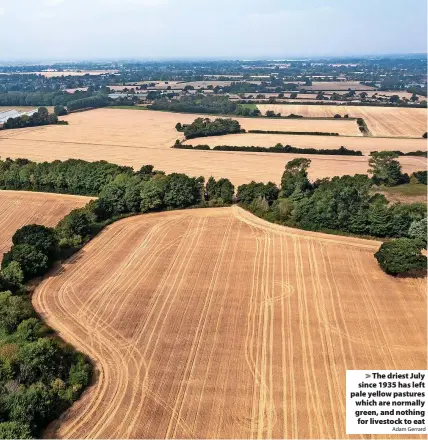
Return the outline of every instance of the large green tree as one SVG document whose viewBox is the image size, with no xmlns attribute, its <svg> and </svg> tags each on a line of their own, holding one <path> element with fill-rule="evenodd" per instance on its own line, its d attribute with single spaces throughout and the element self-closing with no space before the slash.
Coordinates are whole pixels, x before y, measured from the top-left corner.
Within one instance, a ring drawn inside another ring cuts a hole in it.
<svg viewBox="0 0 428 440">
<path fill-rule="evenodd" d="M 405 238 L 399 238 L 382 244 L 375 256 L 382 270 L 391 275 L 406 274 L 415 271 L 425 271 L 427 267 L 427 258 L 421 254 L 421 243 L 416 240 Z"/>
</svg>

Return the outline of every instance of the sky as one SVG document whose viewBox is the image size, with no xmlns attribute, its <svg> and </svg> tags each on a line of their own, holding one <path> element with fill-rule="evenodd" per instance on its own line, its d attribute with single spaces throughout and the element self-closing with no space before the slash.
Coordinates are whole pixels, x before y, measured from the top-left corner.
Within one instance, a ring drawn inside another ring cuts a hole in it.
<svg viewBox="0 0 428 440">
<path fill-rule="evenodd" d="M 266 59 L 383 54 L 427 53 L 427 0 L 211 0 L 13 0 L 0 0 L 0 61 L 33 60 L 147 59 L 180 59 L 199 58 Z"/>
</svg>

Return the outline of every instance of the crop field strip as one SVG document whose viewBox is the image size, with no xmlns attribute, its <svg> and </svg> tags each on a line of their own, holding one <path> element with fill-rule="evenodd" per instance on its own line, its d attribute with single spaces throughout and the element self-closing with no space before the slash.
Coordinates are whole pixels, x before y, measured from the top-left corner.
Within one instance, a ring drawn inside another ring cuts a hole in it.
<svg viewBox="0 0 428 440">
<path fill-rule="evenodd" d="M 95 360 L 98 372 L 96 384 L 45 434 L 51 437 L 94 438 L 345 438 L 345 369 L 385 369 L 424 368 L 426 360 L 426 300 L 423 281 L 415 279 L 394 279 L 382 273 L 372 255 L 379 242 L 306 232 L 267 223 L 238 208 L 234 207 L 152 214 L 130 218 L 111 225 L 42 283 L 33 296 L 34 307 L 60 335 Z"/>
<path fill-rule="evenodd" d="M 302 116 L 333 116 L 336 114 L 343 116 L 347 114 L 351 117 L 363 118 L 366 122 L 370 131 L 373 136 L 408 137 L 422 138 L 422 136 L 427 130 L 427 109 L 421 108 L 395 108 L 387 107 L 332 105 L 321 105 L 289 104 L 285 105 L 265 104 L 256 105 L 263 114 L 268 110 L 272 110 L 276 113 L 280 113 L 285 116 L 291 113 L 298 114 Z"/>
<path fill-rule="evenodd" d="M 104 109 L 67 115 L 70 126 L 60 126 L 38 127 L 0 132 L 0 157 L 18 158 L 23 157 L 37 161 L 65 160 L 71 158 L 93 161 L 102 160 L 138 168 L 145 164 L 150 164 L 169 173 L 174 172 L 184 172 L 193 176 L 203 175 L 208 179 L 212 174 L 215 178 L 228 177 L 236 186 L 254 180 L 279 182 L 286 162 L 299 156 L 291 154 L 281 155 L 264 153 L 230 152 L 211 152 L 176 150 L 170 148 L 177 138 L 182 139 L 184 134 L 175 131 L 175 123 L 191 123 L 199 115 L 148 111 L 136 111 Z M 345 174 L 366 173 L 368 168 L 368 159 L 363 157 L 344 158 L 309 155 L 312 162 L 310 175 L 313 179 Z M 243 134 L 237 139 L 244 140 L 246 145 L 262 145 L 268 142 L 270 147 L 279 142 L 299 147 L 306 144 L 316 148 L 328 148 L 335 145 L 333 137 L 315 136 L 257 135 L 262 137 L 245 138 L 257 134 Z M 360 149 L 365 152 L 389 148 L 396 149 L 396 141 L 361 137 L 343 137 L 343 143 L 347 148 Z M 296 120 L 280 120 L 240 118 L 244 128 L 251 129 L 281 130 L 296 123 Z M 400 158 L 404 171 L 409 173 L 426 168 L 426 160 L 415 157 Z M 400 151 L 412 151 L 426 147 L 423 140 L 400 140 Z M 233 138 L 223 136 L 216 141 L 216 145 L 231 144 Z M 320 121 L 316 124 L 333 124 L 345 122 L 356 125 L 355 121 Z M 210 144 L 214 138 L 202 138 L 197 143 Z"/>
<path fill-rule="evenodd" d="M 0 261 L 4 252 L 8 251 L 12 244 L 11 239 L 16 230 L 25 225 L 36 223 L 48 226 L 53 226 L 72 210 L 83 206 L 91 200 L 90 197 L 31 192 L 21 191 L 0 191 Z"/>
</svg>

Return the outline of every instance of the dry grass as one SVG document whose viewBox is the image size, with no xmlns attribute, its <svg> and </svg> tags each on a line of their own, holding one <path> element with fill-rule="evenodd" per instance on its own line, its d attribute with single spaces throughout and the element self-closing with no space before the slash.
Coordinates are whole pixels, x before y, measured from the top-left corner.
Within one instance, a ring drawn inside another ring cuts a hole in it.
<svg viewBox="0 0 428 440">
<path fill-rule="evenodd" d="M 380 270 L 373 256 L 379 242 L 304 232 L 269 224 L 235 207 L 151 214 L 127 219 L 113 224 L 42 283 L 33 296 L 34 307 L 62 337 L 92 358 L 97 366 L 97 383 L 45 434 L 50 438 L 346 438 L 345 426 L 345 373 L 347 369 L 423 369 L 426 365 L 426 298 L 424 280 L 392 278 Z"/>
<path fill-rule="evenodd" d="M 197 115 L 149 111 L 100 109 L 91 111 L 72 114 L 65 118 L 71 123 L 67 126 L 48 126 L 14 130 L 7 130 L 0 132 L 0 157 L 27 158 L 37 161 L 65 160 L 69 158 L 77 158 L 91 161 L 102 160 L 138 168 L 145 164 L 153 164 L 156 168 L 169 172 L 184 172 L 194 176 L 202 175 L 207 178 L 212 175 L 216 178 L 229 177 L 236 186 L 254 180 L 279 182 L 286 162 L 300 156 L 291 154 L 282 155 L 261 153 L 193 151 L 179 150 L 170 148 L 177 138 L 182 138 L 182 134 L 174 129 L 176 122 L 191 123 Z M 312 164 L 310 172 L 311 179 L 345 174 L 366 173 L 368 168 L 367 157 L 331 157 L 311 155 Z M 291 120 L 277 120 L 242 118 L 244 128 L 283 129 L 301 121 Z M 405 172 L 411 172 L 426 168 L 426 161 L 420 158 L 401 158 Z M 229 136 L 224 136 L 218 141 L 222 144 L 228 143 Z M 275 143 L 285 138 L 274 135 Z M 208 143 L 209 138 L 194 141 Z M 327 145 L 326 141 L 333 139 L 323 137 L 322 141 Z M 315 143 L 317 138 L 311 135 L 311 142 Z M 306 136 L 298 136 L 299 143 Z M 373 149 L 378 149 L 374 141 Z M 266 142 L 270 135 L 265 135 Z M 314 121 L 323 123 L 330 121 Z M 342 138 L 346 141 L 352 138 Z"/>
<path fill-rule="evenodd" d="M 364 118 L 373 136 L 387 136 L 396 137 L 403 136 L 419 138 L 427 131 L 427 109 L 419 108 L 395 108 L 387 107 L 332 105 L 268 105 L 258 105 L 259 110 L 264 114 L 268 110 L 272 110 L 276 112 L 285 115 L 292 113 L 304 116 L 316 116 L 331 117 L 337 114 L 343 115 L 347 114 L 351 117 L 360 117 Z"/>
<path fill-rule="evenodd" d="M 83 206 L 92 199 L 89 197 L 19 191 L 0 191 L 0 262 L 4 252 L 8 251 L 11 245 L 11 239 L 16 230 L 25 225 L 32 224 L 41 224 L 47 226 L 53 226 L 72 210 Z"/>
</svg>

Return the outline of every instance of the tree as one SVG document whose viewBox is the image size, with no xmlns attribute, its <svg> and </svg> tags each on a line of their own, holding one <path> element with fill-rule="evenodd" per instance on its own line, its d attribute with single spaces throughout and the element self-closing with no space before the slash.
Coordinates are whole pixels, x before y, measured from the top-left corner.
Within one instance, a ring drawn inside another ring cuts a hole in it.
<svg viewBox="0 0 428 440">
<path fill-rule="evenodd" d="M 296 158 L 286 164 L 284 173 L 283 173 L 281 181 L 281 188 L 280 197 L 290 197 L 294 191 L 299 190 L 304 192 L 310 189 L 311 187 L 308 177 L 307 171 L 310 165 L 311 161 L 310 159 L 300 158 Z"/>
<path fill-rule="evenodd" d="M 30 427 L 26 424 L 21 423 L 17 422 L 2 422 L 0 425 L 0 439 L 31 439 L 33 438 L 31 434 Z"/>
<path fill-rule="evenodd" d="M 207 182 L 206 187 L 206 200 L 215 203 L 224 204 L 228 204 L 232 203 L 233 199 L 234 191 L 234 187 L 232 183 L 227 179 L 222 178 L 218 182 L 212 177 L 210 177 Z"/>
<path fill-rule="evenodd" d="M 27 341 L 35 341 L 41 337 L 46 333 L 47 329 L 45 325 L 37 318 L 30 318 L 22 321 L 18 326 L 16 331 L 16 335 L 22 340 Z"/>
<path fill-rule="evenodd" d="M 2 271 L 2 276 L 5 281 L 13 286 L 18 286 L 22 284 L 24 280 L 24 274 L 19 263 L 16 261 L 12 261 Z"/>
<path fill-rule="evenodd" d="M 369 230 L 370 234 L 380 237 L 384 237 L 390 235 L 391 229 L 391 214 L 388 208 L 387 204 L 378 202 L 370 204 L 368 212 L 368 216 Z"/>
<path fill-rule="evenodd" d="M 7 333 L 11 333 L 15 331 L 18 326 L 22 321 L 31 317 L 33 313 L 29 304 L 22 296 L 12 296 L 11 291 L 7 291 L 0 293 L 0 328 Z"/>
<path fill-rule="evenodd" d="M 71 239 L 75 237 L 79 237 L 82 239 L 88 236 L 91 232 L 91 226 L 94 220 L 93 216 L 90 215 L 90 213 L 83 209 L 75 209 L 70 212 L 66 217 L 59 222 L 56 229 L 59 237 L 64 240 Z"/>
<path fill-rule="evenodd" d="M 168 177 L 165 187 L 164 202 L 167 207 L 178 208 L 183 208 L 194 205 L 200 202 L 202 197 L 202 192 L 199 179 L 188 177 L 186 174 L 172 173 Z"/>
<path fill-rule="evenodd" d="M 426 218 L 424 218 L 420 220 L 414 220 L 411 224 L 408 231 L 408 236 L 411 238 L 418 240 L 426 246 L 427 244 L 427 229 L 428 227 Z"/>
<path fill-rule="evenodd" d="M 49 261 L 48 257 L 34 246 L 27 244 L 20 244 L 18 245 L 14 245 L 9 252 L 4 255 L 2 262 L 2 269 L 4 269 L 13 261 L 18 262 L 23 272 L 25 281 L 33 277 L 42 275 L 49 269 Z"/>
<path fill-rule="evenodd" d="M 8 409 L 9 417 L 10 421 L 29 426 L 32 434 L 37 434 L 42 426 L 57 416 L 61 408 L 55 401 L 55 395 L 47 386 L 41 383 L 37 383 L 29 386 L 28 388 L 21 387 L 14 393 L 8 395 L 6 405 Z"/>
<path fill-rule="evenodd" d="M 165 190 L 167 179 L 166 177 L 161 177 L 163 178 L 149 180 L 143 184 L 140 194 L 141 200 L 140 208 L 143 213 L 159 209 L 164 206 L 164 200 Z"/>
<path fill-rule="evenodd" d="M 56 116 L 60 116 L 67 115 L 68 113 L 66 108 L 62 105 L 56 105 L 54 108 L 54 112 Z"/>
<path fill-rule="evenodd" d="M 373 175 L 372 179 L 375 184 L 383 184 L 387 186 L 395 186 L 403 182 L 404 175 L 401 172 L 401 165 L 396 159 L 398 158 L 398 154 L 392 151 L 382 151 L 378 152 L 373 152 L 369 160 L 370 170 L 369 168 L 368 173 Z"/>
<path fill-rule="evenodd" d="M 427 258 L 421 254 L 421 245 L 418 241 L 406 238 L 399 238 L 382 244 L 379 250 L 375 253 L 375 257 L 383 271 L 391 275 L 406 274 L 416 271 L 426 270 L 427 264 Z"/>
<path fill-rule="evenodd" d="M 98 199 L 96 213 L 99 219 L 104 219 L 111 218 L 111 217 L 125 213 L 127 210 L 125 197 L 126 186 L 113 182 L 106 185 L 102 190 Z"/>
<path fill-rule="evenodd" d="M 14 245 L 27 244 L 31 245 L 35 247 L 46 255 L 51 259 L 54 257 L 58 245 L 58 241 L 54 229 L 42 225 L 33 224 L 27 225 L 17 230 L 13 236 L 12 241 Z"/>
<path fill-rule="evenodd" d="M 53 339 L 47 338 L 41 338 L 33 342 L 28 342 L 21 347 L 19 353 L 19 381 L 22 383 L 28 384 L 41 381 L 47 384 L 56 376 L 58 363 L 56 360 L 58 353 L 57 343 Z"/>
</svg>

